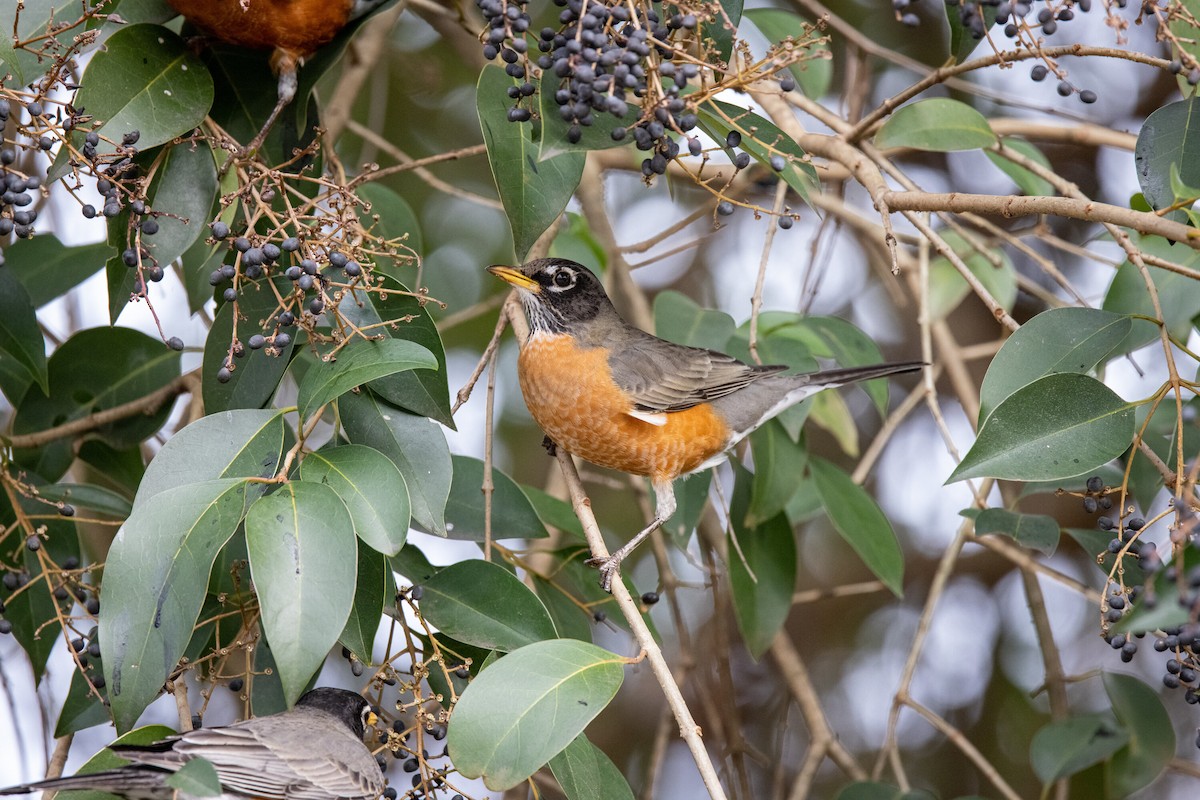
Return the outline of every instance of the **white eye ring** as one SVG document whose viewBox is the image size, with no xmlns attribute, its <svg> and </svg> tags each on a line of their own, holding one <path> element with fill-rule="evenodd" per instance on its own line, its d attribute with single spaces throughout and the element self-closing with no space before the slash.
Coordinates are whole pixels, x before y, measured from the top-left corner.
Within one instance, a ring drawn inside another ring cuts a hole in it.
<svg viewBox="0 0 1200 800">
<path fill-rule="evenodd" d="M 564 268 L 560 268 L 551 273 L 551 284 L 550 289 L 553 291 L 562 291 L 574 286 L 576 282 L 576 277 L 572 270 Z"/>
</svg>

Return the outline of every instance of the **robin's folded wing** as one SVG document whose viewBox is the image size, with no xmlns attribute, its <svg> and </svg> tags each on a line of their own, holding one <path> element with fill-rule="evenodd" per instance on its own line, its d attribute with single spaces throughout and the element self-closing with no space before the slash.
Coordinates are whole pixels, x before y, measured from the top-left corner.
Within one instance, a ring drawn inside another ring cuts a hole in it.
<svg viewBox="0 0 1200 800">
<path fill-rule="evenodd" d="M 636 410 L 646 412 L 669 412 L 686 410 L 700 403 L 726 396 L 764 377 L 783 371 L 784 366 L 751 366 L 719 352 L 673 344 L 644 334 L 622 347 L 613 349 L 608 361 L 614 378 L 620 388 L 630 396 Z"/>
</svg>

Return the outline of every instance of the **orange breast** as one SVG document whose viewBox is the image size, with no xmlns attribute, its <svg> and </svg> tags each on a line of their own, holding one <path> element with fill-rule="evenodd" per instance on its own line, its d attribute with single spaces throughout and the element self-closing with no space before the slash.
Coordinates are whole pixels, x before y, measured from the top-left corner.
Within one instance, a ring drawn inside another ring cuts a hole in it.
<svg viewBox="0 0 1200 800">
<path fill-rule="evenodd" d="M 639 475 L 668 479 L 690 472 L 724 449 L 730 434 L 722 419 L 706 405 L 667 414 L 667 424 L 659 426 L 628 416 L 632 406 L 614 383 L 604 349 L 576 347 L 568 335 L 534 334 L 519 355 L 519 376 L 524 398 L 533 417 L 552 440 L 570 452 L 598 465 Z"/>
<path fill-rule="evenodd" d="M 167 0 L 172 7 L 200 29 L 217 39 L 231 44 L 258 49 L 281 48 L 300 58 L 305 58 L 330 41 L 347 22 L 352 6 L 352 0 L 249 0 L 244 3 L 240 0 Z"/>
</svg>

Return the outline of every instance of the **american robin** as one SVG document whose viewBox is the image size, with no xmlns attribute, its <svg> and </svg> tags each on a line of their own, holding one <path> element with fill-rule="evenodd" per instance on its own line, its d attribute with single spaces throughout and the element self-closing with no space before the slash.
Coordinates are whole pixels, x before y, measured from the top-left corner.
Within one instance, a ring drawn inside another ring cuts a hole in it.
<svg viewBox="0 0 1200 800">
<path fill-rule="evenodd" d="M 371 706 L 362 696 L 344 689 L 317 688 L 303 695 L 292 710 L 220 727 L 197 729 L 145 746 L 113 746 L 112 751 L 133 763 L 107 771 L 48 780 L 1 789 L 0 794 L 19 794 L 39 790 L 96 790 L 138 800 L 171 800 L 177 792 L 165 781 L 192 758 L 205 758 L 215 769 L 224 792 L 215 800 L 233 800 L 241 798 L 303 798 L 307 800 L 375 800 L 386 788 L 380 767 L 362 740 L 366 728 L 375 722 Z M 177 793 L 182 800 L 191 800 L 191 795 Z"/>
<path fill-rule="evenodd" d="M 755 366 L 715 351 L 670 343 L 633 327 L 619 316 L 594 273 L 576 262 L 555 258 L 534 260 L 519 267 L 491 266 L 487 270 L 516 288 L 530 322 L 531 334 L 518 359 L 519 382 L 530 413 L 554 443 L 597 465 L 651 478 L 656 500 L 656 514 L 651 523 L 611 556 L 588 561 L 601 570 L 601 585 L 607 592 L 623 558 L 675 512 L 674 479 L 722 463 L 730 449 L 765 422 L 822 389 L 922 368 L 923 362 L 903 362 L 785 375 L 786 366 Z"/>
<path fill-rule="evenodd" d="M 206 34 L 220 41 L 240 47 L 272 50 L 271 66 L 278 79 L 278 102 L 262 129 L 246 151 L 253 152 L 260 146 L 280 113 L 293 99 L 298 88 L 297 69 L 302 62 L 331 41 L 346 24 L 381 4 L 385 0 L 168 0 L 169 5 Z"/>
</svg>

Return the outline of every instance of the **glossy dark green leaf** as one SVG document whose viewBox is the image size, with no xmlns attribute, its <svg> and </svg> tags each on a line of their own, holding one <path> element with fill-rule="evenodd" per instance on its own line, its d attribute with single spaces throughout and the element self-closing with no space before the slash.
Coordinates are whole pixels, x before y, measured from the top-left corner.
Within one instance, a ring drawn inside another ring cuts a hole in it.
<svg viewBox="0 0 1200 800">
<path fill-rule="evenodd" d="M 208 216 L 218 192 L 217 168 L 211 147 L 205 142 L 183 144 L 171 147 L 160 163 L 156 177 L 151 187 L 150 208 L 161 214 L 155 218 L 159 224 L 159 231 L 152 236 L 142 235 L 142 245 L 148 248 L 152 257 L 165 269 L 179 258 L 198 240 L 208 234 Z"/>
<path fill-rule="evenodd" d="M 94 695 L 82 674 L 76 669 L 72 673 L 67 695 L 59 712 L 54 734 L 57 738 L 95 726 L 111 724 L 112 719 L 100 699 Z"/>
<path fill-rule="evenodd" d="M 357 536 L 372 549 L 386 555 L 396 555 L 405 544 L 411 513 L 408 489 L 403 476 L 393 462 L 378 451 L 366 446 L 351 444 L 310 453 L 301 463 L 300 475 L 303 480 L 324 483 L 332 487 L 348 508 Z"/>
<path fill-rule="evenodd" d="M 1065 307 L 1046 311 L 1034 317 L 1023 325 L 1006 341 L 989 366 L 980 390 L 980 423 L 984 421 L 995 407 L 1014 392 L 1043 376 L 1055 373 L 1087 373 L 1108 356 L 1129 334 L 1132 322 L 1128 317 L 1092 308 Z"/>
<path fill-rule="evenodd" d="M 751 506 L 751 481 L 755 479 L 743 468 L 735 466 L 736 481 L 729 513 L 734 527 L 727 541 L 727 565 L 735 614 L 747 648 L 756 660 L 762 657 L 780 631 L 791 609 L 797 570 L 797 552 L 794 534 L 785 516 L 778 514 L 753 527 L 744 523 Z"/>
<path fill-rule="evenodd" d="M 798 488 L 797 477 L 803 474 L 807 465 L 808 453 L 803 443 L 794 442 L 780 422 L 773 420 L 765 424 L 752 434 L 750 438 L 754 457 L 753 487 L 748 508 L 743 519 L 745 525 L 752 528 L 778 516 L 786 507 Z"/>
<path fill-rule="evenodd" d="M 653 309 L 656 333 L 660 337 L 679 344 L 716 350 L 723 353 L 737 326 L 727 313 L 701 307 L 687 296 L 672 290 L 659 292 L 654 298 Z"/>
<path fill-rule="evenodd" d="M 974 477 L 993 477 L 1010 480 L 1048 480 L 1073 477 L 1096 468 L 1117 457 L 1128 448 L 1134 433 L 1134 414 L 1132 408 L 1102 383 L 1087 376 L 1071 373 L 1059 373 L 1040 378 L 1011 394 L 990 414 L 980 429 L 974 444 L 948 479 L 947 483 Z"/>
<path fill-rule="evenodd" d="M 51 393 L 47 398 L 37 386 L 31 387 L 19 404 L 12 431 L 18 434 L 42 430 L 141 398 L 171 383 L 180 373 L 180 354 L 168 348 L 160 341 L 132 329 L 103 327 L 78 331 L 50 356 L 48 367 Z M 139 445 L 163 425 L 170 414 L 171 402 L 166 402 L 151 414 L 138 414 L 98 428 L 87 434 L 119 449 Z M 63 438 L 45 445 L 34 452 L 19 453 L 19 459 L 46 480 L 57 480 L 72 462 L 74 438 Z"/>
<path fill-rule="evenodd" d="M 130 731 L 114 740 L 111 745 L 147 745 L 155 743 L 175 734 L 174 730 L 162 725 L 148 725 Z M 128 765 L 129 761 L 119 756 L 106 746 L 90 758 L 77 770 L 76 774 L 91 774 Z M 63 800 L 115 800 L 115 796 L 107 793 L 90 790 L 66 792 L 58 795 Z"/>
<path fill-rule="evenodd" d="M 903 556 L 895 534 L 889 522 L 870 495 L 833 464 L 818 458 L 811 458 L 809 467 L 822 503 L 835 528 L 877 577 L 898 596 L 902 595 L 904 565 Z"/>
<path fill-rule="evenodd" d="M 264 280 L 248 284 L 244 283 L 236 303 L 223 303 L 219 306 L 212 326 L 205 340 L 201 380 L 205 410 L 209 413 L 238 409 L 260 409 L 269 403 L 289 365 L 296 343 L 294 339 L 285 347 L 272 347 L 273 355 L 266 346 L 255 351 L 247 347 L 243 357 L 235 358 L 230 380 L 224 383 L 217 380 L 217 373 L 228 361 L 230 344 L 233 340 L 235 319 L 237 338 L 244 343 L 253 335 L 268 335 L 276 331 L 272 316 L 278 309 L 276 296 Z M 289 291 L 291 286 L 284 287 L 281 281 L 280 290 Z"/>
<path fill-rule="evenodd" d="M 554 102 L 554 96 L 560 85 L 565 86 L 565 80 L 557 76 L 553 70 L 543 70 L 536 97 L 539 102 L 540 130 L 532 130 L 533 135 L 541 134 L 538 143 L 538 162 L 544 161 L 565 153 L 607 149 L 623 145 L 628 140 L 615 141 L 610 134 L 614 128 L 632 125 L 637 122 L 640 109 L 636 103 L 631 103 L 623 119 L 607 113 L 596 113 L 594 123 L 589 126 L 579 126 L 580 139 L 573 143 L 567 137 L 572 124 L 562 119 L 558 104 Z M 509 123 L 531 129 L 535 123 Z"/>
<path fill-rule="evenodd" d="M 297 403 L 301 419 L 306 419 L 326 404 L 347 392 L 370 381 L 412 369 L 437 369 L 437 361 L 431 352 L 414 342 L 399 339 L 355 340 L 342 349 L 334 360 L 322 360 L 308 370 L 300 384 Z"/>
<path fill-rule="evenodd" d="M 437 361 L 436 369 L 422 369 L 401 372 L 371 381 L 371 390 L 389 403 L 418 415 L 429 417 L 454 430 L 449 396 L 445 355 L 439 332 L 423 301 L 411 293 L 402 283 L 387 275 L 376 275 L 376 286 L 383 291 L 353 296 L 348 294 L 339 307 L 339 312 L 348 320 L 361 328 L 396 339 L 414 342 L 432 353 Z"/>
<path fill-rule="evenodd" d="M 582 601 L 573 595 L 561 579 L 559 574 L 553 574 L 544 578 L 536 575 L 532 576 L 531 580 L 534 591 L 545 607 L 560 639 L 576 639 L 589 642 L 593 641 L 592 632 L 592 614 Z"/>
<path fill-rule="evenodd" d="M 570 503 L 553 496 L 542 490 L 535 487 L 520 484 L 519 487 L 528 500 L 542 524 L 547 528 L 554 527 L 577 538 L 582 541 L 584 537 L 583 529 Z"/>
<path fill-rule="evenodd" d="M 587 546 L 573 545 L 553 551 L 553 568 L 544 580 L 552 583 L 558 596 L 545 604 L 555 622 L 559 638 L 577 638 L 590 642 L 592 630 L 608 630 L 612 625 L 628 632 L 629 627 L 612 595 L 600 589 L 597 570 L 584 562 L 591 556 Z M 571 603 L 582 616 L 589 627 L 589 633 L 584 636 L 575 621 L 570 622 L 567 628 L 558 628 L 558 621 L 567 609 L 567 602 Z M 648 609 L 641 618 L 657 641 L 660 637 Z M 641 591 L 629 577 L 623 575 L 622 579 L 631 596 L 637 597 Z"/>
<path fill-rule="evenodd" d="M 442 569 L 423 583 L 423 593 L 420 603 L 421 613 L 431 625 L 457 639 L 476 646 L 508 652 L 538 641 L 555 638 L 556 633 L 547 611 L 535 594 L 508 570 L 490 562 L 474 559 L 456 563 Z"/>
<path fill-rule="evenodd" d="M 1062 530 L 1073 539 L 1088 556 L 1088 561 L 1095 564 L 1104 575 L 1109 574 L 1116 556 L 1107 550 L 1108 544 L 1115 536 L 1115 531 L 1102 531 L 1095 529 L 1066 528 Z M 1122 569 L 1126 583 L 1134 585 L 1143 583 L 1146 577 L 1140 567 L 1138 557 L 1126 554 L 1122 559 Z M 1123 622 L 1132 615 L 1127 615 Z"/>
<path fill-rule="evenodd" d="M 101 124 L 103 136 L 119 143 L 123 134 L 133 130 L 141 131 L 137 146 L 143 150 L 169 141 L 192 130 L 202 122 L 213 102 L 214 92 L 212 77 L 202 63 L 178 35 L 158 25 L 136 24 L 117 30 L 88 64 L 76 102 Z M 115 147 L 102 139 L 98 152 L 111 152 Z"/>
<path fill-rule="evenodd" d="M 745 0 L 719 0 L 713 7 L 712 18 L 703 22 L 699 27 L 701 37 L 706 43 L 711 42 L 715 49 L 715 54 L 720 61 L 726 63 L 730 61 Z"/>
<path fill-rule="evenodd" d="M 267 478 L 275 475 L 282 455 L 283 446 L 290 433 L 284 415 L 275 409 L 255 410 L 246 409 L 212 414 L 191 423 L 168 440 L 149 464 L 134 501 L 134 507 L 140 506 L 155 495 L 182 485 L 221 478 Z M 253 497 L 265 490 L 265 485 L 261 489 L 251 489 Z"/>
<path fill-rule="evenodd" d="M 104 670 L 117 730 L 128 730 L 158 693 L 188 644 L 204 598 L 208 580 L 217 553 L 237 529 L 245 514 L 247 484 L 243 479 L 230 478 L 182 485 L 159 492 L 155 502 L 137 506 L 121 529 L 108 554 L 104 577 L 104 599 L 100 615 L 100 637 Z"/>
<path fill-rule="evenodd" d="M 581 733 L 563 750 L 548 762 L 551 770 L 568 800 L 633 800 L 634 796 L 625 777 L 604 752 L 594 745 Z"/>
<path fill-rule="evenodd" d="M 447 531 L 450 538 L 482 541 L 485 537 L 485 497 L 482 490 L 484 478 L 484 463 L 478 459 L 466 456 L 453 456 L 453 480 L 446 510 Z M 492 498 L 491 539 L 529 538 L 542 538 L 548 535 L 537 512 L 519 485 L 497 468 L 492 468 L 493 493 Z"/>
<path fill-rule="evenodd" d="M 132 509 L 132 504 L 125 496 L 100 486 L 89 484 L 58 483 L 39 487 L 39 495 L 45 499 L 57 502 L 66 502 L 78 508 L 84 508 L 119 518 L 127 517 Z"/>
<path fill-rule="evenodd" d="M 1158 693 L 1134 676 L 1104 670 L 1102 680 L 1117 719 L 1129 734 L 1129 742 L 1115 753 L 1107 770 L 1114 797 L 1127 797 L 1153 782 L 1163 771 L 1175 755 L 1176 739 L 1173 724 Z"/>
<path fill-rule="evenodd" d="M 415 585 L 423 582 L 434 575 L 440 568 L 431 564 L 420 549 L 409 541 L 397 555 L 390 558 L 389 562 L 393 570 Z"/>
<path fill-rule="evenodd" d="M 370 446 L 386 455 L 399 469 L 408 486 L 413 519 L 431 533 L 446 536 L 445 514 L 453 470 L 449 450 L 443 433 L 436 423 L 426 418 L 413 415 L 387 405 L 368 392 L 344 395 L 339 402 L 340 418 L 350 442 Z"/>
<path fill-rule="evenodd" d="M 255 502 L 248 512 L 245 525 L 250 567 L 262 611 L 261 624 L 272 651 L 288 705 L 298 699 L 344 628 L 354 602 L 357 571 L 357 547 L 349 512 L 333 490 L 325 484 L 293 480 Z"/>
<path fill-rule="evenodd" d="M 804 95 L 813 99 L 820 99 L 828 92 L 833 74 L 833 62 L 829 55 L 829 44 L 821 43 L 803 48 L 808 58 L 790 66 L 790 71 Z M 805 34 L 804 18 L 790 11 L 763 8 L 746 10 L 743 16 L 754 24 L 764 36 L 774 43 L 778 43 L 790 37 L 794 40 L 801 40 Z"/>
<path fill-rule="evenodd" d="M 1192 329 L 1192 321 L 1200 312 L 1200 283 L 1187 276 L 1153 266 L 1145 266 L 1157 290 L 1164 323 L 1169 333 L 1179 339 L 1186 340 Z M 1120 314 L 1137 315 L 1155 318 L 1156 314 L 1140 269 L 1127 260 L 1118 269 L 1106 293 L 1103 304 L 1104 310 Z M 1177 263 L 1189 269 L 1200 269 L 1200 251 L 1189 249 L 1182 250 L 1161 237 L 1145 236 L 1129 233 L 1138 248 L 1153 256 Z M 1156 339 L 1160 335 L 1158 326 L 1146 320 L 1133 320 L 1134 328 L 1120 352 L 1127 352 Z"/>
<path fill-rule="evenodd" d="M 538 160 L 538 142 L 533 140 L 531 126 L 523 123 L 510 123 L 507 118 L 509 103 L 505 93 L 511 81 L 499 67 L 488 65 L 482 70 L 477 89 L 477 110 L 493 176 L 512 231 L 517 260 L 523 260 L 538 237 L 558 219 L 579 183 L 584 165 L 584 153 L 566 152 L 543 161 Z"/>
<path fill-rule="evenodd" d="M 881 363 L 884 359 L 878 346 L 867 334 L 850 322 L 836 317 L 820 316 L 807 316 L 785 312 L 769 312 L 760 316 L 759 325 L 760 335 L 768 345 L 768 350 L 779 348 L 793 351 L 797 350 L 793 342 L 804 345 L 800 353 L 806 358 L 831 359 L 840 367 L 866 366 Z M 888 407 L 889 383 L 887 379 L 877 379 L 855 384 L 869 395 L 880 415 L 886 415 Z"/>
<path fill-rule="evenodd" d="M 1061 778 L 1068 777 L 1110 757 L 1130 740 L 1129 733 L 1107 714 L 1085 714 L 1047 724 L 1034 734 L 1030 747 L 1030 762 L 1036 775 L 1044 783 L 1051 783 Z"/>
<path fill-rule="evenodd" d="M 568 746 L 610 702 L 622 683 L 624 659 L 591 644 L 573 640 L 553 640 L 528 645 L 495 662 L 480 673 L 459 699 L 449 725 L 448 750 L 456 768 L 467 778 L 482 777 L 486 786 L 496 792 L 516 786 Z"/>
<path fill-rule="evenodd" d="M 373 233 L 388 240 L 403 240 L 402 250 L 418 254 L 425 253 L 420 226 L 416 214 L 410 204 L 396 192 L 378 182 L 372 182 L 356 187 L 355 191 L 359 198 L 370 204 L 370 209 L 360 213 L 360 218 L 371 227 Z M 402 283 L 400 275 L 403 263 L 393 263 L 392 257 L 379 256 L 377 266 Z"/>
<path fill-rule="evenodd" d="M 713 99 L 700 106 L 698 112 L 701 127 L 709 136 L 723 143 L 730 132 L 736 130 L 742 135 L 741 149 L 761 164 L 774 171 L 770 164 L 772 156 L 782 156 L 786 162 L 784 169 L 777 174 L 806 202 L 810 192 L 817 191 L 818 183 L 815 169 L 807 159 L 807 155 L 799 145 L 771 122 L 759 115 L 740 107 Z"/>
<path fill-rule="evenodd" d="M 39 555 L 45 555 L 60 565 L 69 558 L 80 559 L 80 542 L 76 524 L 57 515 L 51 507 L 33 500 L 21 499 L 22 512 L 26 515 L 40 515 L 44 518 L 29 520 L 40 532 L 42 554 L 36 553 L 21 545 L 28 529 L 18 528 L 7 540 L 13 543 L 6 548 L 7 552 L 0 551 L 0 564 L 8 569 L 19 570 L 28 578 L 28 583 L 14 591 L 0 584 L 0 599 L 6 607 L 5 617 L 12 625 L 12 634 L 29 657 L 35 683 L 40 683 L 52 650 L 63 637 L 63 628 L 58 621 L 69 614 L 73 600 L 57 600 L 51 592 L 63 582 L 52 574 L 48 582 Z M 7 502 L 2 500 L 6 525 L 13 525 L 16 521 Z"/>
<path fill-rule="evenodd" d="M 1180 181 L 1191 186 L 1200 185 L 1200 102 L 1195 96 L 1159 107 L 1145 119 L 1139 132 L 1134 152 L 1135 166 L 1142 193 L 1153 209 L 1159 210 L 1172 206 L 1177 200 L 1171 179 L 1172 168 L 1176 169 Z M 1182 211 L 1174 211 L 1167 216 L 1180 221 L 1184 219 Z"/>
<path fill-rule="evenodd" d="M 995 144 L 997 139 L 984 116 L 974 108 L 958 100 L 947 98 L 930 98 L 905 105 L 892 114 L 876 134 L 874 144 L 881 149 L 901 147 L 927 151 L 946 152 L 980 149 Z"/>
<path fill-rule="evenodd" d="M 27 239 L 17 239 L 7 246 L 5 253 L 5 265 L 26 289 L 32 306 L 39 307 L 62 295 L 102 269 L 111 252 L 109 246 L 102 243 L 66 247 L 54 234 L 46 233 Z"/>
<path fill-rule="evenodd" d="M 975 519 L 975 530 L 978 535 L 994 533 L 1011 537 L 1021 545 L 1038 551 L 1048 556 L 1053 555 L 1058 543 L 1060 532 L 1059 525 L 1054 518 L 1044 515 L 1019 513 L 1000 508 L 989 508 L 982 511 Z"/>
<path fill-rule="evenodd" d="M 11 72 L 14 79 L 8 84 L 10 88 L 17 89 L 33 82 L 46 72 L 47 66 L 45 56 L 39 53 L 44 49 L 50 50 L 43 37 L 57 41 L 56 49 L 68 44 L 79 29 L 69 24 L 79 19 L 81 9 L 70 4 L 64 4 L 59 0 L 23 0 L 20 16 L 9 16 L 5 23 L 3 35 L 0 39 L 0 74 Z M 19 41 L 28 42 L 28 47 L 19 49 L 13 46 L 14 33 Z M 54 36 L 48 36 L 48 30 L 52 27 L 56 29 Z"/>
<path fill-rule="evenodd" d="M 977 49 L 984 39 L 973 35 L 971 28 L 963 22 L 962 11 L 966 10 L 973 16 L 979 18 L 984 31 L 991 28 L 997 16 L 997 7 L 974 4 L 969 6 L 956 3 L 944 5 L 946 18 L 950 29 L 950 45 L 949 54 L 954 63 L 963 63 Z"/>
<path fill-rule="evenodd" d="M 32 384 L 37 384 L 43 394 L 50 393 L 46 348 L 31 299 L 23 286 L 9 269 L 0 269 L 0 388 L 12 404 L 16 404 Z"/>
<path fill-rule="evenodd" d="M 384 603 L 395 598 L 395 585 L 385 556 L 369 547 L 358 545 L 357 576 L 355 594 L 350 613 L 338 641 L 357 656 L 362 663 L 370 663 L 372 659 L 372 646 L 383 615 Z"/>
<path fill-rule="evenodd" d="M 1024 167 L 1004 156 L 1006 150 L 1034 161 L 1047 169 L 1052 169 L 1048 159 L 1037 147 L 1026 140 L 1016 137 L 1003 137 L 999 140 L 1003 148 L 998 152 L 989 150 L 984 153 L 992 163 L 1016 183 L 1021 192 L 1027 196 L 1053 196 L 1057 194 L 1052 184 Z"/>
</svg>

